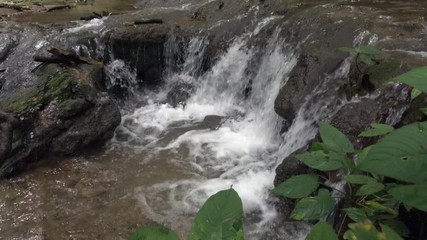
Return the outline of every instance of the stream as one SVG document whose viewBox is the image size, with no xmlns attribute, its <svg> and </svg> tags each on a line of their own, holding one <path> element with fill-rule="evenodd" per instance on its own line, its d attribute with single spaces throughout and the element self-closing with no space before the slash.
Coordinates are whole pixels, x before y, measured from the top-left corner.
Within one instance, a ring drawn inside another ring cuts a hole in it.
<svg viewBox="0 0 427 240">
<path fill-rule="evenodd" d="M 280 89 L 285 86 L 291 71 L 297 63 L 299 45 L 288 41 L 282 34 L 283 29 L 277 26 L 267 37 L 259 35 L 265 27 L 281 19 L 277 16 L 270 16 L 256 21 L 240 35 L 233 38 L 217 60 L 208 69 L 204 69 L 203 62 L 210 40 L 202 34 L 188 39 L 180 56 L 182 61 L 176 62 L 173 54 L 181 47 L 171 35 L 164 45 L 166 67 L 163 73 L 163 85 L 156 89 L 139 89 L 135 70 L 128 67 L 124 61 L 111 54 L 104 70 L 107 80 L 107 88 L 119 84 L 127 93 L 128 97 L 119 101 L 123 120 L 111 140 L 101 149 L 92 149 L 82 156 L 66 158 L 51 156 L 39 163 L 34 163 L 24 172 L 9 179 L 0 180 L 0 239 L 127 239 L 138 227 L 152 223 L 159 223 L 174 229 L 183 239 L 190 229 L 192 219 L 207 198 L 217 192 L 231 187 L 237 191 L 242 199 L 245 213 L 245 239 L 304 239 L 310 229 L 310 225 L 303 223 L 285 223 L 276 207 L 278 199 L 271 194 L 276 167 L 289 155 L 304 146 L 316 136 L 318 122 L 329 118 L 349 101 L 338 98 L 338 86 L 331 87 L 330 81 L 347 77 L 350 67 L 350 58 L 345 60 L 334 72 L 323 75 L 317 87 L 306 96 L 292 123 L 287 123 L 275 113 L 273 106 Z M 86 31 L 104 31 L 105 18 L 76 24 L 64 31 L 63 36 Z M 367 32 L 361 31 L 354 41 L 355 47 L 363 41 L 371 43 L 379 38 Z M 180 90 L 179 95 L 185 98 L 172 104 L 170 98 L 176 89 Z M 44 44 L 48 37 L 38 36 L 32 44 Z M 119 11 L 130 10 L 125 5 Z M 103 43 L 99 43 L 99 48 L 104 49 Z M 37 15 L 30 17 L 36 22 Z"/>
</svg>

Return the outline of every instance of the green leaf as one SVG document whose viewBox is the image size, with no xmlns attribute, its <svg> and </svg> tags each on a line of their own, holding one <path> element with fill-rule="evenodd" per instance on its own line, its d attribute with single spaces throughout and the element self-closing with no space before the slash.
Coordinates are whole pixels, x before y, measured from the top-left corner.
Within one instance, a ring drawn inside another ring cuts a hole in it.
<svg viewBox="0 0 427 240">
<path fill-rule="evenodd" d="M 350 219 L 356 222 L 362 222 L 368 218 L 366 214 L 362 209 L 358 208 L 344 208 L 343 211 L 345 211 Z"/>
<path fill-rule="evenodd" d="M 291 218 L 297 220 L 317 220 L 322 218 L 328 215 L 333 209 L 335 205 L 335 200 L 330 195 L 328 190 L 324 189 L 320 189 L 318 196 L 314 197 L 309 197 L 301 199 L 296 205 L 294 209 L 291 214 Z"/>
<path fill-rule="evenodd" d="M 402 240 L 404 239 L 391 228 L 386 225 L 380 224 L 381 227 L 383 232 L 385 235 L 385 239 L 388 240 Z"/>
<path fill-rule="evenodd" d="M 349 175 L 345 177 L 345 180 L 350 183 L 355 184 L 366 184 L 372 182 L 377 182 L 377 180 L 371 177 L 363 175 Z"/>
<path fill-rule="evenodd" d="M 363 54 L 359 54 L 359 56 L 360 60 L 369 66 L 373 65 L 374 64 L 372 60 L 370 55 Z"/>
<path fill-rule="evenodd" d="M 381 235 L 381 234 L 370 221 L 365 221 L 367 222 L 359 223 L 353 223 L 348 225 L 350 229 L 351 229 L 353 233 L 355 238 L 353 239 L 362 240 L 382 240 Z"/>
<path fill-rule="evenodd" d="M 324 144 L 329 150 L 334 151 L 338 153 L 352 153 L 354 152 L 354 148 L 352 144 L 346 136 L 336 128 L 331 125 L 327 123 L 321 123 L 319 127 L 319 129 L 320 135 Z"/>
<path fill-rule="evenodd" d="M 357 240 L 357 239 L 353 231 L 352 230 L 348 230 L 344 233 L 343 238 L 345 240 Z"/>
<path fill-rule="evenodd" d="M 396 217 L 398 215 L 398 211 L 389 207 L 385 206 L 382 204 L 376 201 L 365 201 L 365 206 L 366 206 L 370 209 L 376 212 L 383 212 L 391 214 L 391 215 Z"/>
<path fill-rule="evenodd" d="M 411 100 L 413 100 L 417 97 L 422 93 L 422 91 L 416 88 L 413 88 L 411 92 Z"/>
<path fill-rule="evenodd" d="M 421 108 L 420 111 L 426 115 L 427 115 L 427 108 Z"/>
<path fill-rule="evenodd" d="M 414 183 L 427 182 L 427 122 L 420 122 L 405 126 L 394 131 L 384 137 L 370 149 L 366 157 L 361 159 L 361 160 L 357 167 L 358 169 L 385 176 L 399 180 Z"/>
<path fill-rule="evenodd" d="M 361 46 L 358 48 L 356 48 L 356 51 L 360 54 L 367 55 L 372 57 L 377 55 L 381 53 L 381 50 L 378 49 L 374 47 L 368 46 Z"/>
<path fill-rule="evenodd" d="M 155 240 L 153 239 L 160 240 L 179 240 L 179 238 L 177 234 L 171 230 L 162 226 L 146 226 L 139 229 L 131 236 L 129 240 Z"/>
<path fill-rule="evenodd" d="M 406 225 L 402 222 L 395 219 L 384 220 L 384 224 L 395 230 L 399 235 L 405 237 L 409 237 L 410 231 Z"/>
<path fill-rule="evenodd" d="M 365 147 L 359 154 L 358 152 L 357 162 L 362 162 L 365 157 L 366 159 L 366 157 L 370 150 L 374 145 L 372 145 Z"/>
<path fill-rule="evenodd" d="M 384 189 L 385 187 L 382 183 L 376 182 L 370 182 L 366 184 L 361 186 L 356 193 L 356 196 L 361 196 L 370 195 L 378 192 Z"/>
<path fill-rule="evenodd" d="M 306 238 L 306 240 L 338 240 L 337 234 L 335 232 L 331 225 L 323 221 L 320 221 L 316 224 L 315 224 Z"/>
<path fill-rule="evenodd" d="M 371 124 L 371 129 L 366 130 L 359 134 L 359 137 L 371 137 L 382 136 L 387 134 L 393 131 L 395 129 L 391 126 L 386 124 Z"/>
<path fill-rule="evenodd" d="M 285 197 L 292 198 L 296 199 L 306 197 L 317 189 L 319 185 L 317 176 L 313 175 L 305 174 L 307 175 L 300 175 L 292 177 L 288 179 L 273 189 L 273 192 L 277 194 Z"/>
<path fill-rule="evenodd" d="M 337 49 L 343 52 L 355 53 L 356 51 L 356 49 L 355 48 L 345 47 L 341 47 Z"/>
<path fill-rule="evenodd" d="M 212 196 L 207 200 L 199 211 L 193 223 L 190 234 L 188 236 L 187 240 L 209 240 L 235 239 L 240 235 L 239 232 L 242 231 L 243 211 L 242 202 L 236 191 L 232 189 L 228 189 L 217 193 Z"/>
<path fill-rule="evenodd" d="M 396 199 L 408 206 L 419 209 L 419 210 L 427 212 L 427 183 L 421 183 L 423 184 L 410 185 L 397 187 L 389 190 L 389 193 Z"/>
<path fill-rule="evenodd" d="M 416 68 L 411 70 L 411 71 L 405 73 L 394 78 L 396 80 L 411 86 L 420 90 L 424 92 L 427 92 L 427 67 L 419 67 L 421 68 Z"/>
<path fill-rule="evenodd" d="M 313 152 L 310 152 L 296 155 L 296 158 L 309 167 L 315 169 L 323 171 L 330 171 L 335 170 L 346 167 L 352 167 L 353 165 L 352 161 L 345 156 L 344 155 L 333 152 L 326 153 L 322 151 L 317 151 Z"/>
</svg>

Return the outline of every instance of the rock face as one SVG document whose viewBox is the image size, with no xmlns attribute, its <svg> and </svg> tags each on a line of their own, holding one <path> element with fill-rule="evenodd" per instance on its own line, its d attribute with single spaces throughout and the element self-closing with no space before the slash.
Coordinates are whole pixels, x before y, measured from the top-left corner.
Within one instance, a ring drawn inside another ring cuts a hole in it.
<svg viewBox="0 0 427 240">
<path fill-rule="evenodd" d="M 21 123 L 20 127 L 14 130 L 12 150 L 3 160 L 0 169 L 0 177 L 8 176 L 24 168 L 28 163 L 48 154 L 63 154 L 68 155 L 76 153 L 91 145 L 100 145 L 111 137 L 116 127 L 120 124 L 121 118 L 120 111 L 114 102 L 106 95 L 96 90 L 93 86 L 88 84 L 96 79 L 78 79 L 75 72 L 80 72 L 79 76 L 88 76 L 80 73 L 89 67 L 74 69 L 60 67 L 56 65 L 49 65 L 40 70 L 40 84 L 15 95 L 0 102 L 0 109 L 14 113 L 19 116 Z"/>
<path fill-rule="evenodd" d="M 115 59 L 122 59 L 134 69 L 136 70 L 138 79 L 142 80 L 141 84 L 150 86 L 154 86 L 160 83 L 165 64 L 164 59 L 164 45 L 168 36 L 169 28 L 157 25 L 154 32 L 152 26 L 146 25 L 142 25 L 137 27 L 137 29 L 131 28 L 132 29 L 125 28 L 119 29 L 111 33 L 109 37 L 109 45 L 112 53 Z"/>
</svg>

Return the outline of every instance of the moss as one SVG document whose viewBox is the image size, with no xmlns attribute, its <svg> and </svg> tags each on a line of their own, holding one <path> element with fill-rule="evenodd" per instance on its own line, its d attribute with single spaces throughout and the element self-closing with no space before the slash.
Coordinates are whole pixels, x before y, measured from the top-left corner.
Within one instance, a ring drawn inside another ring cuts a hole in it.
<svg viewBox="0 0 427 240">
<path fill-rule="evenodd" d="M 0 109 L 15 113 L 21 116 L 28 116 L 43 108 L 46 104 L 53 100 L 60 102 L 73 97 L 73 96 L 78 90 L 78 84 L 74 81 L 71 73 L 67 70 L 61 70 L 63 71 L 56 72 L 51 75 L 42 76 L 42 83 L 32 88 L 26 90 L 21 93 L 0 102 Z"/>
</svg>

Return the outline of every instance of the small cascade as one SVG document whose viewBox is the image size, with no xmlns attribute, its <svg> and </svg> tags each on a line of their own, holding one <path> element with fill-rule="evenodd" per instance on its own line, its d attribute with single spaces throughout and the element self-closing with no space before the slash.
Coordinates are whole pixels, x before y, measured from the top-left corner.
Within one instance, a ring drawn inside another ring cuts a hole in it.
<svg viewBox="0 0 427 240">
<path fill-rule="evenodd" d="M 173 169 L 174 177 L 162 179 L 135 188 L 134 194 L 143 212 L 148 214 L 151 219 L 171 226 L 176 229 L 189 229 L 189 215 L 194 214 L 208 197 L 216 192 L 232 186 L 243 199 L 245 211 L 249 215 L 259 216 L 247 222 L 246 234 L 252 238 L 257 239 L 267 233 L 261 229 L 270 231 L 272 223 L 278 216 L 269 195 L 273 183 L 275 167 L 290 153 L 303 146 L 314 137 L 317 122 L 333 113 L 341 103 L 336 101 L 336 89 L 328 87 L 329 80 L 343 77 L 347 75 L 350 63 L 346 62 L 333 74 L 326 77 L 323 83 L 306 99 L 306 103 L 302 106 L 295 121 L 284 135 L 279 135 L 284 121 L 274 112 L 273 105 L 279 90 L 286 82 L 289 73 L 295 65 L 297 59 L 292 46 L 288 45 L 280 36 L 280 28 L 276 29 L 262 48 L 257 46 L 249 47 L 248 41 L 256 37 L 260 30 L 276 18 L 272 17 L 260 22 L 253 31 L 235 39 L 228 49 L 209 70 L 203 73 L 202 67 L 207 40 L 201 36 L 188 40 L 181 62 L 175 58 L 178 48 L 176 39 L 169 40 L 165 46 L 168 67 L 164 74 L 165 86 L 158 92 L 144 93 L 148 96 L 147 104 L 130 112 L 124 116 L 110 147 L 116 151 L 132 151 L 133 155 L 142 157 L 141 167 L 160 161 L 165 169 Z M 182 101 L 175 105 L 168 102 L 168 95 L 177 86 L 189 86 L 188 96 Z M 285 230 L 286 234 L 295 239 L 304 237 L 308 228 L 302 224 L 297 230 Z M 210 125 L 211 119 L 217 119 L 214 125 Z"/>
</svg>

